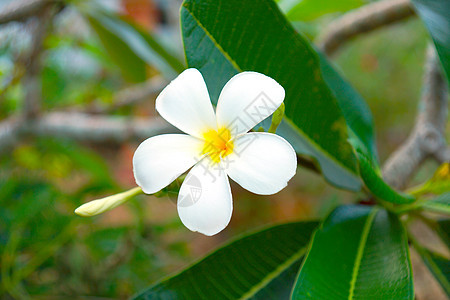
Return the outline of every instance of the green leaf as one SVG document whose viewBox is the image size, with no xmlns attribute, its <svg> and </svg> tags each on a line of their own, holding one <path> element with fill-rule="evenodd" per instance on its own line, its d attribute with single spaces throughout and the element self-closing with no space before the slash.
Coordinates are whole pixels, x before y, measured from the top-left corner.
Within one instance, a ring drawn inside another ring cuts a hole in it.
<svg viewBox="0 0 450 300">
<path fill-rule="evenodd" d="M 422 258 L 425 264 L 450 298 L 450 262 L 448 258 L 441 255 L 430 250 L 419 243 L 415 237 L 410 234 L 409 239 L 413 247 L 415 248 Z M 440 220 L 435 223 L 433 222 L 430 228 L 434 228 L 445 244 L 448 248 L 450 247 L 449 232 L 450 232 L 449 228 L 450 220 L 446 219 L 447 220 Z"/>
<path fill-rule="evenodd" d="M 104 13 L 96 10 L 90 10 L 85 13 L 90 25 L 97 34 L 106 51 L 121 69 L 124 75 L 128 80 L 138 82 L 146 79 L 146 69 L 147 65 L 153 66 L 161 72 L 163 76 L 168 79 L 172 79 L 184 69 L 184 65 L 158 42 L 150 33 L 145 31 L 128 21 L 113 15 Z"/>
<path fill-rule="evenodd" d="M 437 227 L 437 232 L 449 249 L 450 247 L 450 219 L 445 219 L 437 221 L 438 229 Z"/>
<path fill-rule="evenodd" d="M 311 247 L 304 261 L 293 292 L 293 299 L 331 299 L 335 300 L 344 299 L 414 299 L 412 271 L 410 262 L 406 235 L 402 225 L 396 216 L 376 207 L 350 205 L 339 207 L 327 218 L 314 235 Z"/>
<path fill-rule="evenodd" d="M 46 153 L 50 157 L 64 157 L 64 160 L 70 161 L 73 165 L 73 167 L 87 172 L 93 180 L 97 181 L 102 187 L 114 187 L 117 185 L 112 177 L 112 173 L 108 166 L 100 155 L 83 147 L 72 141 L 68 140 L 53 138 L 40 138 L 36 140 L 36 145 L 41 153 Z M 48 168 L 53 167 L 45 159 L 46 157 L 39 157 L 41 165 L 45 163 L 49 164 Z M 52 163 L 61 168 L 63 167 L 61 163 Z M 45 169 L 44 167 L 40 167 L 40 169 Z"/>
<path fill-rule="evenodd" d="M 286 90 L 285 107 L 285 118 L 276 132 L 286 138 L 293 146 L 297 153 L 310 156 L 318 162 L 326 179 L 337 186 L 358 191 L 361 184 L 356 172 L 355 158 L 347 142 L 347 124 L 339 106 L 343 101 L 339 100 L 337 95 L 344 97 L 355 97 L 355 92 L 347 85 L 340 91 L 333 91 L 329 83 L 339 75 L 333 74 L 324 79 L 327 68 L 323 70 L 320 58 L 307 39 L 297 33 L 271 0 L 221 0 L 217 1 L 195 0 L 186 0 L 183 4 L 181 10 L 182 33 L 188 65 L 201 71 L 208 86 L 213 103 L 217 102 L 218 95 L 226 82 L 234 75 L 242 71 L 253 70 L 267 75 L 278 81 Z M 346 99 L 348 102 L 361 101 L 359 97 Z M 262 122 L 265 129 L 269 128 L 270 122 Z M 342 88 L 336 83 L 334 87 Z M 355 115 L 361 112 L 355 110 Z M 364 141 L 372 139 L 368 137 Z"/>
<path fill-rule="evenodd" d="M 146 78 L 146 64 L 141 58 L 135 55 L 129 45 L 112 32 L 102 25 L 96 18 L 88 17 L 89 24 L 96 33 L 101 43 L 112 60 L 117 64 L 126 80 L 133 82 L 143 82 Z"/>
<path fill-rule="evenodd" d="M 396 204 L 408 204 L 413 202 L 417 199 L 412 196 L 395 190 L 391 187 L 384 181 L 382 177 L 380 168 L 374 157 L 367 154 L 368 151 L 355 139 L 351 139 L 351 142 L 355 149 L 355 152 L 358 160 L 358 164 L 360 175 L 364 182 L 367 187 L 374 196 L 382 200 Z"/>
<path fill-rule="evenodd" d="M 446 0 L 412 0 L 412 1 L 419 15 L 422 19 L 430 33 L 443 66 L 444 71 L 446 74 L 448 82 L 450 86 L 450 1 Z"/>
<path fill-rule="evenodd" d="M 375 142 L 373 120 L 370 109 L 360 94 L 340 75 L 322 53 L 318 52 L 320 60 L 323 77 L 333 93 L 341 109 L 349 129 L 349 134 L 352 139 L 356 138 L 370 156 L 372 161 L 377 162 L 378 160 L 378 156 Z"/>
<path fill-rule="evenodd" d="M 429 200 L 424 203 L 422 207 L 427 210 L 430 210 L 439 213 L 450 215 L 450 192 L 443 194 L 433 199 Z"/>
<path fill-rule="evenodd" d="M 425 264 L 450 298 L 450 261 L 446 258 L 423 247 L 415 243 L 414 247 L 421 256 Z"/>
<path fill-rule="evenodd" d="M 280 225 L 257 232 L 236 240 L 210 254 L 199 262 L 175 275 L 156 284 L 137 295 L 134 299 L 288 299 L 300 262 L 306 250 L 311 234 L 318 224 L 314 222 L 299 222 Z"/>
<path fill-rule="evenodd" d="M 286 13 L 287 19 L 294 21 L 310 21 L 328 13 L 343 12 L 356 8 L 366 3 L 366 1 L 360 0 L 342 0 L 338 1 L 334 0 L 301 0 L 291 7 Z"/>
</svg>

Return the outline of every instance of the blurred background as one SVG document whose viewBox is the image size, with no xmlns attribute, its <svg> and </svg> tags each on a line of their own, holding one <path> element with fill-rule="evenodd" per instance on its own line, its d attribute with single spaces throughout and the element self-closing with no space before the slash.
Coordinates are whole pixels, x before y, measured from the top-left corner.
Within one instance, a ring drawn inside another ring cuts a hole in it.
<svg viewBox="0 0 450 300">
<path fill-rule="evenodd" d="M 174 197 L 139 196 L 124 205 L 98 217 L 82 218 L 72 212 L 84 202 L 135 187 L 131 159 L 135 149 L 148 133 L 158 133 L 168 126 L 155 116 L 154 98 L 185 64 L 179 22 L 180 0 L 127 0 L 67 1 L 22 22 L 1 22 L 2 12 L 15 0 L 0 0 L 0 121 L 19 122 L 24 112 L 32 119 L 37 114 L 51 114 L 48 123 L 35 134 L 20 133 L 20 138 L 7 136 L 8 128 L 0 131 L 0 183 L 0 299 L 54 299 L 84 295 L 93 299 L 126 298 L 162 277 L 191 263 L 233 236 L 268 224 L 323 217 L 338 204 L 354 202 L 357 196 L 329 185 L 320 175 L 300 167 L 286 189 L 273 196 L 255 196 L 233 183 L 234 213 L 229 227 L 216 236 L 208 237 L 188 231 L 178 218 Z M 414 17 L 353 40 L 341 50 L 334 60 L 340 70 L 363 96 L 373 112 L 381 162 L 408 136 L 413 125 L 421 89 L 426 46 L 429 37 L 421 21 Z M 294 27 L 312 40 L 333 20 L 349 9 L 362 5 L 369 1 L 355 0 L 348 6 L 324 11 L 317 5 L 292 22 Z M 427 180 L 438 166 L 430 161 L 422 167 L 412 184 Z M 29 107 L 30 99 L 42 103 L 40 108 Z M 132 136 L 126 134 L 131 125 L 138 134 Z M 130 117 L 143 122 L 130 125 Z M 151 47 L 140 47 L 143 38 Z"/>
</svg>

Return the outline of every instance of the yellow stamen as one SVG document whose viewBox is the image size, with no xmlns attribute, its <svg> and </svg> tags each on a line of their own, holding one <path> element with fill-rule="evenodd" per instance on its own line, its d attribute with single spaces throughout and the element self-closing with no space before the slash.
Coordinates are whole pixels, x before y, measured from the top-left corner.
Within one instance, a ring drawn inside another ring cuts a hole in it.
<svg viewBox="0 0 450 300">
<path fill-rule="evenodd" d="M 207 131 L 204 135 L 205 143 L 201 153 L 208 155 L 212 161 L 216 163 L 220 162 L 220 160 L 228 155 L 233 152 L 233 146 L 234 148 L 233 142 L 231 139 L 231 134 L 229 130 L 225 128 L 223 128 L 218 131 L 212 130 Z"/>
</svg>

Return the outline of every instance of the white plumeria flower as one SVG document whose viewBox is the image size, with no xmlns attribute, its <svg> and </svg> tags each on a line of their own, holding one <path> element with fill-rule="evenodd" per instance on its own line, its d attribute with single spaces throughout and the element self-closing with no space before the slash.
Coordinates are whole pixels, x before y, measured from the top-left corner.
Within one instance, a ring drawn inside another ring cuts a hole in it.
<svg viewBox="0 0 450 300">
<path fill-rule="evenodd" d="M 233 211 L 231 191 L 228 176 L 244 188 L 256 194 L 267 195 L 279 192 L 296 173 L 296 155 L 291 145 L 284 139 L 274 134 L 248 131 L 272 114 L 283 102 L 285 94 L 283 87 L 270 77 L 254 72 L 243 72 L 230 79 L 221 92 L 215 113 L 209 98 L 208 90 L 201 74 L 197 69 L 187 69 L 168 85 L 156 99 L 156 109 L 165 120 L 187 134 L 165 134 L 149 138 L 140 144 L 133 157 L 133 166 L 136 182 L 146 194 L 152 194 L 167 186 L 179 176 L 192 167 L 182 185 L 178 196 L 177 207 L 181 221 L 189 229 L 210 236 L 222 231 L 229 223 Z"/>
</svg>

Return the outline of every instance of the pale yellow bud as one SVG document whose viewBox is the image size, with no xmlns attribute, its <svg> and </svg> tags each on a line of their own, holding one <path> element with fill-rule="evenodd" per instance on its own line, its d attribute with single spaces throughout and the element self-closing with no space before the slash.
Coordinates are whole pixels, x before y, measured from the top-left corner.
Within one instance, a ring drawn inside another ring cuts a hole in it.
<svg viewBox="0 0 450 300">
<path fill-rule="evenodd" d="M 134 196 L 141 194 L 143 192 L 140 187 L 136 187 L 125 192 L 113 195 L 100 199 L 91 201 L 82 205 L 75 210 L 75 213 L 81 216 L 86 217 L 94 216 L 102 213 L 112 209 L 124 203 Z"/>
</svg>

